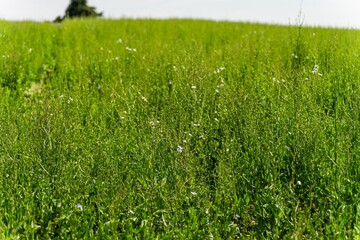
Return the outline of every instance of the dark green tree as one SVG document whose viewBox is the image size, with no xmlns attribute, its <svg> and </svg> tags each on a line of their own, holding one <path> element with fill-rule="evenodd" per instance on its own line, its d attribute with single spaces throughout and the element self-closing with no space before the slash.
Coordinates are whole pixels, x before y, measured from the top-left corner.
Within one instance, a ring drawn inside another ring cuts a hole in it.
<svg viewBox="0 0 360 240">
<path fill-rule="evenodd" d="M 102 13 L 97 13 L 95 9 L 95 7 L 89 6 L 87 4 L 87 0 L 71 0 L 71 1 L 65 12 L 65 18 L 67 17 L 71 18 L 78 17 L 93 17 L 102 16 Z"/>
</svg>

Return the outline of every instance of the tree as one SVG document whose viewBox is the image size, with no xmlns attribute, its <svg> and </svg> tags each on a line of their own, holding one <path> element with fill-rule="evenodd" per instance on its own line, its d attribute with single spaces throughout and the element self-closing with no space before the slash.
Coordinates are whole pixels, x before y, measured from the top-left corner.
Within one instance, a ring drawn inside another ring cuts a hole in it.
<svg viewBox="0 0 360 240">
<path fill-rule="evenodd" d="M 59 15 L 54 21 L 55 22 L 60 22 L 66 18 L 85 17 L 95 17 L 102 16 L 103 13 L 97 13 L 95 7 L 89 6 L 87 4 L 87 0 L 71 0 L 71 1 L 65 12 L 65 16 L 61 18 Z"/>
<path fill-rule="evenodd" d="M 95 7 L 89 6 L 87 4 L 87 0 L 71 0 L 71 1 L 65 12 L 65 17 L 71 17 L 69 18 L 80 17 L 93 17 L 102 16 L 102 13 L 97 13 L 95 9 Z"/>
</svg>

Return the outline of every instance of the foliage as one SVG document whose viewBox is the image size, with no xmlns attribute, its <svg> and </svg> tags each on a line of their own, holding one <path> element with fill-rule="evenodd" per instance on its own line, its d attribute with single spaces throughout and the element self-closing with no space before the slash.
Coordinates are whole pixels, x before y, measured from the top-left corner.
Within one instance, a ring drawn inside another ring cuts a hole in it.
<svg viewBox="0 0 360 240">
<path fill-rule="evenodd" d="M 61 24 L 21 22 L 0 22 L 1 65 L 0 82 L 0 239 L 164 239 L 293 239 L 355 238 L 359 235 L 360 123 L 360 90 L 359 31 L 351 30 L 288 27 L 241 23 L 182 20 L 130 20 L 76 19 Z"/>
<path fill-rule="evenodd" d="M 87 1 L 85 0 L 71 0 L 71 1 L 65 12 L 65 15 L 62 19 L 59 15 L 54 21 L 55 22 L 62 22 L 65 18 L 88 17 L 95 17 L 102 16 L 102 13 L 97 13 L 95 7 L 89 6 L 87 5 Z"/>
</svg>

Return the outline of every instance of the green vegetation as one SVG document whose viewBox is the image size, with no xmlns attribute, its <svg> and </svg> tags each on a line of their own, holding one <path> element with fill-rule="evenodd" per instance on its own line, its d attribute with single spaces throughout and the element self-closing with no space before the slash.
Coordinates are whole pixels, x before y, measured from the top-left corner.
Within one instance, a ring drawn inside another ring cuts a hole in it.
<svg viewBox="0 0 360 240">
<path fill-rule="evenodd" d="M 0 22 L 0 135 L 0 235 L 2 239 L 147 239 L 287 239 L 356 238 L 360 233 L 359 207 L 360 175 L 360 31 L 350 30 L 290 27 L 238 23 L 183 20 L 125 20 L 80 19 L 65 21 L 61 24 L 24 22 L 20 23 Z"/>
<path fill-rule="evenodd" d="M 66 9 L 64 17 L 59 16 L 53 21 L 60 24 L 64 19 L 69 18 L 74 18 L 97 17 L 102 16 L 103 13 L 97 13 L 95 9 L 95 7 L 89 6 L 87 4 L 87 0 L 71 0 L 69 5 Z"/>
</svg>

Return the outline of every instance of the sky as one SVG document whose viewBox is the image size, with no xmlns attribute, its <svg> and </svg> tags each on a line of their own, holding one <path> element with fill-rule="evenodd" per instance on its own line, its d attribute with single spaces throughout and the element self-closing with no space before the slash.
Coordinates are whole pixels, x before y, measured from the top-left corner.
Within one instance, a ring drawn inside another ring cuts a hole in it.
<svg viewBox="0 0 360 240">
<path fill-rule="evenodd" d="M 302 22 L 306 25 L 314 26 L 356 28 L 360 28 L 360 0 L 241 0 L 88 0 L 88 5 L 95 6 L 98 11 L 104 12 L 104 17 L 111 18 L 121 18 L 125 17 L 136 18 L 193 18 L 219 20 L 240 21 L 245 21 L 280 24 L 296 24 L 300 9 Z M 65 9 L 71 0 L 0 0 L 0 19 L 11 20 L 29 20 L 40 21 L 47 20 L 51 21 L 60 15 L 64 15 Z"/>
</svg>

